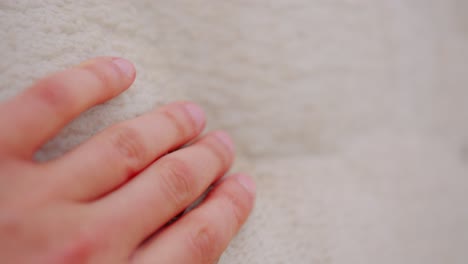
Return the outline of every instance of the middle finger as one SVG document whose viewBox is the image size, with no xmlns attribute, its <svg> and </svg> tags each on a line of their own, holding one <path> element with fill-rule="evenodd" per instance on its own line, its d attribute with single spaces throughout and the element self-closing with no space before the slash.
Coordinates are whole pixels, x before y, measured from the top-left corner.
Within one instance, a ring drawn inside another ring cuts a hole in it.
<svg viewBox="0 0 468 264">
<path fill-rule="evenodd" d="M 120 241 L 122 247 L 134 249 L 146 238 L 183 210 L 201 195 L 214 181 L 222 176 L 230 167 L 234 158 L 233 151 L 233 143 L 227 134 L 223 132 L 214 132 L 205 136 L 190 146 L 179 150 L 165 156 L 153 164 L 126 185 L 91 205 L 102 220 L 111 223 L 107 225 L 110 229 L 125 230 L 125 237 L 119 232 L 108 232 L 115 235 L 110 241 Z"/>
<path fill-rule="evenodd" d="M 45 165 L 56 171 L 58 176 L 54 181 L 58 187 L 59 196 L 75 200 L 90 201 L 102 196 L 120 186 L 161 156 L 185 144 L 197 136 L 202 131 L 205 121 L 204 112 L 194 103 L 181 102 L 167 105 L 157 110 L 114 126 L 97 135 L 70 153 L 52 162 Z"/>
</svg>

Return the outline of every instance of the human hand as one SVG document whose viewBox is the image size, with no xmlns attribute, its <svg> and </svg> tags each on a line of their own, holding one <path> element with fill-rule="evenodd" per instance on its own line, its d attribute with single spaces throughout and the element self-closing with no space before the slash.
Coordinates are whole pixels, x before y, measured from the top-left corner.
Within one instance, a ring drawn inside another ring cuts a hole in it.
<svg viewBox="0 0 468 264">
<path fill-rule="evenodd" d="M 61 263 L 176 264 L 215 263 L 246 219 L 253 206 L 256 187 L 249 176 L 239 174 L 228 177 L 215 184 L 214 188 L 202 204 L 170 225 L 164 225 L 188 206 L 210 186 L 228 171 L 234 158 L 233 143 L 225 132 L 211 132 L 196 140 L 204 128 L 205 120 L 204 113 L 197 105 L 187 102 L 174 103 L 125 122 L 110 127 L 68 153 L 54 160 L 42 163 L 33 160 L 33 156 L 40 146 L 53 137 L 62 127 L 88 108 L 108 100 L 127 89 L 135 79 L 135 70 L 132 64 L 122 59 L 104 57 L 91 60 L 71 69 L 46 77 L 16 97 L 0 105 L 0 258 L 2 263 L 38 263 L 57 264 Z M 195 139 L 188 147 L 180 148 Z"/>
</svg>

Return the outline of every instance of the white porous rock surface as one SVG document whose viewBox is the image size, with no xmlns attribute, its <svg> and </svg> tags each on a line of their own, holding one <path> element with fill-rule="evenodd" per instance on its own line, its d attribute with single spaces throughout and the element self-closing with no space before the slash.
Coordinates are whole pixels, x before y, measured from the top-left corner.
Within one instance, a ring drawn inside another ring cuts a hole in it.
<svg viewBox="0 0 468 264">
<path fill-rule="evenodd" d="M 181 99 L 194 101 L 206 108 L 210 128 L 221 128 L 230 131 L 239 147 L 236 169 L 252 173 L 258 184 L 258 200 L 253 215 L 221 259 L 221 264 L 300 263 L 389 263 L 463 264 L 468 260 L 468 3 L 464 0 L 242 0 L 216 1 L 186 0 L 137 0 L 131 1 L 99 0 L 0 0 L 0 99 L 4 100 L 16 94 L 44 74 L 65 68 L 91 57 L 103 55 L 121 56 L 134 61 L 138 71 L 137 80 L 131 89 L 118 98 L 85 113 L 38 153 L 38 159 L 47 160 L 61 154 L 110 124 L 133 117 L 167 102 Z"/>
</svg>

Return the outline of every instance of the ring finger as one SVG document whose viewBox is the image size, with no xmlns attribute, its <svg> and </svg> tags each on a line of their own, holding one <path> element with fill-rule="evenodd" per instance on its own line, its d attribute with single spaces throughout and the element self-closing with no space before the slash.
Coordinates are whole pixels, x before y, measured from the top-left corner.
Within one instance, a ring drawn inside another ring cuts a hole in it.
<svg viewBox="0 0 468 264">
<path fill-rule="evenodd" d="M 241 226 L 246 220 L 253 207 L 255 194 L 255 184 L 249 176 L 239 174 L 228 177 L 215 187 L 201 205 L 164 230 L 148 241 L 137 250 L 132 257 L 132 264 L 183 263 L 197 264 L 216 263 L 219 258 L 228 245 L 229 242 L 239 230 Z"/>
</svg>

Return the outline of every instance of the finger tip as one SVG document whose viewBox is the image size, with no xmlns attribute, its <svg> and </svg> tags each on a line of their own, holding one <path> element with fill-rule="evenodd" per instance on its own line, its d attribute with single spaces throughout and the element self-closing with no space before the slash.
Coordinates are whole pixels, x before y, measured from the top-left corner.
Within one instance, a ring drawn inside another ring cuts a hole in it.
<svg viewBox="0 0 468 264">
<path fill-rule="evenodd" d="M 135 79 L 136 75 L 136 70 L 134 64 L 130 61 L 129 60 L 118 57 L 114 57 L 113 59 L 112 57 L 112 61 L 126 78 L 131 80 Z"/>
<path fill-rule="evenodd" d="M 242 173 L 235 175 L 235 178 L 240 185 L 253 196 L 255 196 L 256 192 L 256 184 L 252 177 L 246 174 Z"/>
<path fill-rule="evenodd" d="M 235 153 L 235 146 L 232 138 L 227 132 L 223 131 L 216 131 L 212 134 L 225 146 L 226 146 L 231 153 Z"/>
</svg>

